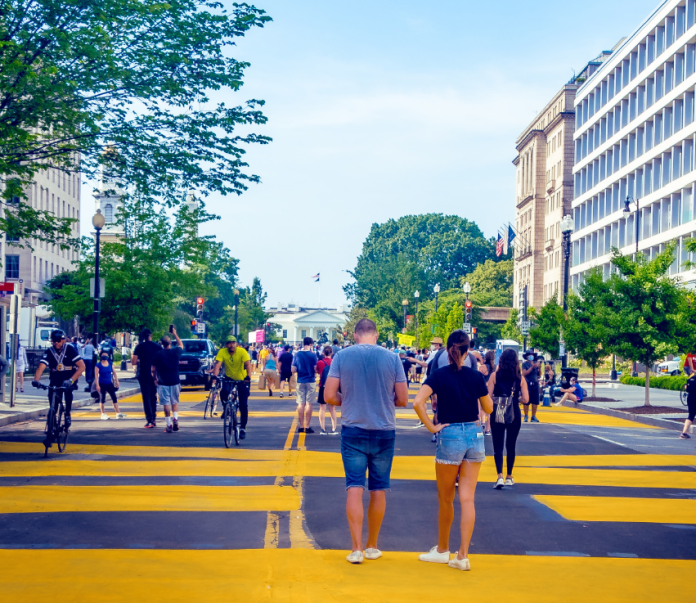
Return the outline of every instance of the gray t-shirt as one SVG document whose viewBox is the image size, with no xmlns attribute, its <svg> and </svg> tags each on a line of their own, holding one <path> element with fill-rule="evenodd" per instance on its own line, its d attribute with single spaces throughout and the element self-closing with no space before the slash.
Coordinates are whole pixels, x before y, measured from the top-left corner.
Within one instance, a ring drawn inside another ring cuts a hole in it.
<svg viewBox="0 0 696 603">
<path fill-rule="evenodd" d="M 342 397 L 342 425 L 361 428 L 367 430 L 395 430 L 395 383 L 406 382 L 406 376 L 398 356 L 379 346 L 368 344 L 358 344 L 342 350 L 332 361 L 328 377 L 339 378 Z"/>
</svg>

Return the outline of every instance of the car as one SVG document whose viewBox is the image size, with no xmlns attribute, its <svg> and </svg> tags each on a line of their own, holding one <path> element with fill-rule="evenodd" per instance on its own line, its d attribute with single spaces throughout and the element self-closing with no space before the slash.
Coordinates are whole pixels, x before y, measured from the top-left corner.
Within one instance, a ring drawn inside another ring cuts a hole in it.
<svg viewBox="0 0 696 603">
<path fill-rule="evenodd" d="M 212 383 L 212 376 L 210 372 L 213 367 L 216 353 L 216 348 L 212 341 L 208 339 L 182 339 L 183 347 L 183 352 L 180 358 L 179 365 L 179 374 L 182 385 L 204 385 L 206 391 L 210 390 Z"/>
<path fill-rule="evenodd" d="M 669 375 L 676 376 L 681 374 L 680 361 L 679 359 L 669 361 L 665 361 L 658 365 L 657 369 L 657 373 L 662 376 Z"/>
</svg>

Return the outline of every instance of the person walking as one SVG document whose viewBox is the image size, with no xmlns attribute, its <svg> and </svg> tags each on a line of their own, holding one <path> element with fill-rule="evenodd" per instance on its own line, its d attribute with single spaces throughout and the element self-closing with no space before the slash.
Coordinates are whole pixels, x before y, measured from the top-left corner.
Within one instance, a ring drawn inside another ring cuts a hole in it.
<svg viewBox="0 0 696 603">
<path fill-rule="evenodd" d="M 331 346 L 332 350 L 332 357 L 336 357 L 335 356 L 341 349 L 341 348 L 337 339 L 334 339 Z"/>
<path fill-rule="evenodd" d="M 292 377 L 292 369 L 293 355 L 290 350 L 291 350 L 290 345 L 285 345 L 279 358 L 280 370 L 280 397 L 284 398 L 284 386 L 286 382 L 288 385 L 288 395 L 292 395 L 292 387 L 291 383 Z"/>
<path fill-rule="evenodd" d="M 16 381 L 16 392 L 24 392 L 23 385 L 24 387 L 24 374 L 28 366 L 28 360 L 26 350 L 19 340 L 17 348 L 17 356 L 15 365 Z"/>
<path fill-rule="evenodd" d="M 269 396 L 273 397 L 273 388 L 275 385 L 275 381 L 277 374 L 277 366 L 275 349 L 271 347 L 268 351 L 268 354 L 265 358 L 264 370 L 263 372 L 269 392 Z"/>
<path fill-rule="evenodd" d="M 688 417 L 685 421 L 683 430 L 680 435 L 680 439 L 691 439 L 689 432 L 696 417 L 696 375 L 692 369 L 686 384 L 687 395 Z"/>
<path fill-rule="evenodd" d="M 531 422 L 539 422 L 537 416 L 537 411 L 540 398 L 539 382 L 540 370 L 540 361 L 536 359 L 535 351 L 529 350 L 524 354 L 525 360 L 522 366 L 522 375 L 526 378 L 529 394 L 529 398 L 527 402 L 523 402 L 524 410 L 524 422 L 528 422 L 529 406 L 531 403 L 532 411 Z"/>
<path fill-rule="evenodd" d="M 315 432 L 310 426 L 316 392 L 316 378 L 315 373 L 317 362 L 316 354 L 312 351 L 313 341 L 312 337 L 305 337 L 303 341 L 303 349 L 295 354 L 291 369 L 293 373 L 297 373 L 297 385 L 296 389 L 297 395 L 298 416 L 299 422 L 298 433 L 306 433 L 310 434 Z"/>
<path fill-rule="evenodd" d="M 119 387 L 118 377 L 113 368 L 113 364 L 109 359 L 109 355 L 105 352 L 100 353 L 100 359 L 95 368 L 96 391 L 99 395 L 102 420 L 110 420 L 105 408 L 106 398 L 107 393 L 110 395 L 114 409 L 116 413 L 115 419 L 123 419 L 128 416 L 121 412 L 117 400 L 116 391 Z"/>
<path fill-rule="evenodd" d="M 486 383 L 487 383 L 492 375 L 495 371 L 495 351 L 487 351 L 483 358 L 483 362 L 479 365 L 478 369 L 484 376 Z M 485 436 L 491 436 L 491 428 L 490 415 L 486 414 L 481 407 L 480 410 L 480 418 Z"/>
<path fill-rule="evenodd" d="M 324 392 L 325 401 L 342 409 L 341 453 L 346 479 L 347 502 L 346 509 L 353 549 L 346 560 L 357 565 L 365 559 L 374 560 L 383 555 L 378 548 L 378 538 L 386 507 L 386 492 L 390 487 L 390 477 L 395 445 L 395 407 L 406 407 L 408 403 L 408 391 L 405 375 L 398 356 L 377 345 L 379 335 L 375 323 L 368 319 L 362 319 L 356 323 L 354 335 L 355 345 L 342 349 L 332 360 Z M 362 536 L 364 515 L 363 496 L 366 484 L 366 473 L 368 473 L 367 486 L 370 493 L 368 512 L 368 535 L 364 552 Z"/>
<path fill-rule="evenodd" d="M 324 393 L 326 381 L 328 377 L 329 369 L 332 362 L 332 358 L 333 352 L 332 347 L 328 345 L 324 347 L 324 358 L 317 363 L 316 371 L 320 378 L 319 383 L 318 402 L 320 406 L 319 413 L 320 435 L 339 435 L 337 428 L 337 420 L 336 407 L 332 405 L 327 405 Z M 327 406 L 329 407 L 332 425 L 332 432 L 327 432 L 325 428 L 325 415 Z"/>
<path fill-rule="evenodd" d="M 493 397 L 494 407 L 490 419 L 494 450 L 494 458 L 497 472 L 496 489 L 514 486 L 513 471 L 516 455 L 516 443 L 521 427 L 521 412 L 519 407 L 520 401 L 524 404 L 528 401 L 529 393 L 527 382 L 521 373 L 519 360 L 516 351 L 507 348 L 501 355 L 497 370 L 493 372 L 488 381 L 488 392 Z M 503 450 L 507 451 L 507 474 L 504 481 L 503 477 Z"/>
<path fill-rule="evenodd" d="M 85 377 L 86 383 L 85 392 L 89 392 L 94 379 L 93 365 L 93 361 L 95 354 L 95 348 L 90 338 L 86 338 L 84 344 L 80 346 L 80 355 L 85 365 Z"/>
<path fill-rule="evenodd" d="M 164 408 L 166 424 L 165 433 L 171 433 L 179 430 L 178 412 L 179 398 L 181 388 L 179 374 L 179 361 L 183 351 L 183 344 L 173 325 L 169 330 L 176 340 L 177 346 L 172 346 L 171 338 L 166 335 L 161 338 L 162 349 L 157 352 L 153 358 L 151 372 L 156 386 L 159 399 Z"/>
<path fill-rule="evenodd" d="M 469 350 L 470 338 L 463 330 L 456 330 L 450 334 L 447 341 L 448 367 L 433 371 L 420 389 L 414 401 L 414 409 L 431 433 L 440 433 L 436 454 L 436 477 L 439 504 L 438 525 L 438 544 L 428 552 L 419 556 L 420 561 L 447 564 L 454 569 L 470 570 L 468 552 L 475 521 L 474 495 L 481 465 L 485 458 L 484 438 L 478 418 L 479 403 L 487 413 L 492 413 L 493 405 L 482 373 L 465 366 L 464 362 Z M 449 540 L 454 514 L 453 504 L 457 479 L 459 479 L 459 497 L 461 509 L 461 544 L 454 558 L 450 559 Z M 435 393 L 438 398 L 438 416 L 440 424 L 434 425 L 427 414 L 426 405 L 428 398 Z"/>
<path fill-rule="evenodd" d="M 154 381 L 152 371 L 152 365 L 155 355 L 162 349 L 161 346 L 152 340 L 152 332 L 146 328 L 141 331 L 138 345 L 134 349 L 131 362 L 136 372 L 136 376 L 140 385 L 141 393 L 146 421 L 145 428 L 152 429 L 156 428 L 157 408 L 157 388 Z"/>
</svg>

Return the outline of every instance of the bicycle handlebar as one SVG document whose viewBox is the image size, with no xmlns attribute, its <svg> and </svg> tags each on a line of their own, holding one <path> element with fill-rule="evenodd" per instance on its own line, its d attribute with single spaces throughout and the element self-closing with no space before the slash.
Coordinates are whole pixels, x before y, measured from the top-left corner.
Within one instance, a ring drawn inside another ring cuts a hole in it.
<svg viewBox="0 0 696 603">
<path fill-rule="evenodd" d="M 48 386 L 39 382 L 32 382 L 33 387 L 43 390 L 64 391 L 72 391 L 77 390 L 78 386 L 75 382 L 71 387 L 55 386 Z"/>
</svg>

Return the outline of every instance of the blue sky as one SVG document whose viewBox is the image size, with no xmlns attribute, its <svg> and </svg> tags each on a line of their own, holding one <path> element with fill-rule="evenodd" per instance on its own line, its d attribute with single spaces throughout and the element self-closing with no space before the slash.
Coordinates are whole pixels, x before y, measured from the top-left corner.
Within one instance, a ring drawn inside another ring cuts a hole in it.
<svg viewBox="0 0 696 603">
<path fill-rule="evenodd" d="M 515 139 L 556 91 L 591 59 L 633 31 L 658 5 L 657 0 L 588 0 L 570 3 L 542 0 L 522 2 L 411 1 L 262 0 L 253 4 L 267 11 L 274 21 L 240 40 L 233 56 L 251 62 L 242 91 L 224 100 L 235 105 L 248 98 L 264 98 L 269 124 L 256 130 L 274 138 L 273 144 L 248 150 L 249 169 L 263 180 L 240 197 L 211 198 L 207 205 L 223 219 L 205 227 L 205 234 L 216 234 L 239 260 L 242 285 L 260 276 L 270 304 L 293 301 L 305 305 L 316 305 L 319 291 L 310 277 L 320 271 L 322 305 L 341 303 L 345 299 L 342 289 L 373 223 L 405 215 L 432 212 L 460 215 L 476 222 L 487 236 L 493 236 L 501 222 L 514 219 Z M 88 195 L 82 216 L 92 216 Z"/>
</svg>

